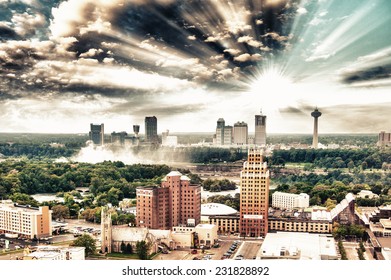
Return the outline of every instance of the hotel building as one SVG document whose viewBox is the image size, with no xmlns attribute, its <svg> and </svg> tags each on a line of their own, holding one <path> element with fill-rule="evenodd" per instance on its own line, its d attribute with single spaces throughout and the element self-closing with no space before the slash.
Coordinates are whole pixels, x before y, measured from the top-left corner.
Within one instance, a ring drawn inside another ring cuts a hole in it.
<svg viewBox="0 0 391 280">
<path fill-rule="evenodd" d="M 19 205 L 14 204 L 10 200 L 0 203 L 0 233 L 8 233 L 29 238 L 39 238 L 46 237 L 52 235 L 52 212 L 48 206 L 43 206 L 38 208 Z"/>
<path fill-rule="evenodd" d="M 177 171 L 171 171 L 162 181 L 161 186 L 145 187 L 139 187 L 136 192 L 137 200 L 137 214 L 136 221 L 137 227 L 146 227 L 152 229 L 170 229 L 175 226 L 181 226 L 183 225 L 194 226 L 200 223 L 201 211 L 201 187 L 198 185 L 191 185 L 188 177 L 183 175 Z"/>
</svg>

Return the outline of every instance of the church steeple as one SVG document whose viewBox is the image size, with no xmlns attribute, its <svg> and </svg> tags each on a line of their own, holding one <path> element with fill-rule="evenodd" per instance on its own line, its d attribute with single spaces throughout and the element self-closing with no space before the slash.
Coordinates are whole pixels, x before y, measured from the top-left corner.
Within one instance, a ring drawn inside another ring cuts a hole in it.
<svg viewBox="0 0 391 280">
<path fill-rule="evenodd" d="M 107 213 L 107 209 L 103 208 L 102 207 L 101 214 L 101 249 L 102 253 L 111 253 L 112 251 L 112 226 L 111 213 Z"/>
</svg>

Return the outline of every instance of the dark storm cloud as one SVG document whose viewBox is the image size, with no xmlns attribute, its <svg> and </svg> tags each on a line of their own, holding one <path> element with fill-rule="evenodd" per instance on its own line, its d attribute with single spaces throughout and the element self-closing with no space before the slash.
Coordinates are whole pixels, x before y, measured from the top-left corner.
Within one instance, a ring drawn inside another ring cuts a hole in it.
<svg viewBox="0 0 391 280">
<path fill-rule="evenodd" d="M 343 82 L 347 84 L 354 84 L 359 82 L 370 81 L 375 81 L 381 79 L 391 78 L 391 65 L 386 65 L 382 66 L 379 66 L 363 70 L 360 70 L 353 73 L 346 74 L 343 78 Z"/>
<path fill-rule="evenodd" d="M 197 104 L 185 105 L 179 105 L 171 104 L 173 105 L 161 104 L 156 104 L 152 103 L 148 104 L 139 100 L 138 98 L 133 100 L 119 105 L 114 106 L 104 113 L 112 113 L 131 114 L 137 116 L 143 116 L 147 115 L 152 114 L 158 115 L 162 117 L 169 116 L 181 115 L 185 113 L 195 113 L 200 111 L 204 109 L 204 105 Z"/>
<path fill-rule="evenodd" d="M 17 96 L 13 95 L 11 95 L 7 93 L 0 91 L 0 101 L 10 100 L 14 100 L 18 98 Z"/>
<path fill-rule="evenodd" d="M 0 22 L 0 42 L 6 40 L 16 40 L 20 39 L 20 37 L 12 28 L 5 24 Z"/>
<path fill-rule="evenodd" d="M 135 99 L 139 100 L 140 103 L 144 102 L 144 96 L 154 94 L 149 90 L 134 89 L 120 88 L 116 88 L 108 86 L 104 87 L 91 85 L 81 84 L 67 84 L 62 86 L 59 89 L 60 92 L 67 93 L 79 94 L 88 95 L 92 97 L 94 96 L 98 97 L 103 96 L 114 98 L 118 98 Z"/>
</svg>

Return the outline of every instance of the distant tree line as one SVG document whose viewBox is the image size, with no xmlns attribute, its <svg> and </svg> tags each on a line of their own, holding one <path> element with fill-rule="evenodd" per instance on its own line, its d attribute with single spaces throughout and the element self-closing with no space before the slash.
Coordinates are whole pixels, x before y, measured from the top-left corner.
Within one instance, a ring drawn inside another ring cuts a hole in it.
<svg viewBox="0 0 391 280">
<path fill-rule="evenodd" d="M 207 179 L 202 182 L 203 189 L 206 191 L 215 192 L 217 192 L 230 190 L 234 190 L 237 188 L 235 183 L 226 179 L 221 180 Z"/>
<path fill-rule="evenodd" d="M 314 167 L 327 168 L 347 168 L 351 169 L 358 168 L 365 169 L 372 168 L 379 169 L 384 168 L 387 164 L 391 163 L 391 148 L 382 149 L 374 148 L 366 148 L 362 149 L 301 149 L 279 150 L 275 150 L 269 160 L 269 164 L 277 166 L 283 166 L 287 163 L 311 163 Z"/>
<path fill-rule="evenodd" d="M 159 184 L 162 177 L 171 171 L 170 167 L 163 165 L 144 165 L 140 164 L 132 165 L 126 165 L 121 162 L 112 162 L 108 161 L 96 164 L 84 163 L 59 163 L 28 161 L 9 161 L 0 162 L 0 197 L 6 198 L 15 193 L 31 194 L 42 193 L 48 193 L 69 192 L 76 189 L 76 187 L 85 187 L 89 188 L 90 192 L 97 201 L 98 205 L 105 205 L 109 203 L 116 206 L 121 199 L 126 198 L 134 198 L 136 194 L 136 187 L 153 184 Z"/>
<path fill-rule="evenodd" d="M 207 202 L 210 203 L 217 203 L 224 204 L 233 208 L 238 211 L 240 211 L 240 195 L 241 194 L 237 193 L 233 196 L 229 195 L 216 195 L 209 197 L 208 196 Z"/>
<path fill-rule="evenodd" d="M 144 157 L 157 162 L 164 160 L 166 162 L 181 162 L 202 163 L 206 163 L 233 162 L 247 158 L 247 151 L 243 152 L 241 148 L 230 148 L 208 147 L 168 147 L 138 146 L 132 148 L 133 153 L 139 156 Z"/>
<path fill-rule="evenodd" d="M 0 153 L 5 157 L 25 157 L 29 159 L 46 159 L 44 158 L 53 159 L 63 157 L 70 157 L 79 151 L 81 147 L 77 144 L 73 143 L 66 144 L 63 146 L 52 146 L 49 144 L 26 144 L 16 143 L 12 144 L 6 143 L 0 143 Z"/>
</svg>

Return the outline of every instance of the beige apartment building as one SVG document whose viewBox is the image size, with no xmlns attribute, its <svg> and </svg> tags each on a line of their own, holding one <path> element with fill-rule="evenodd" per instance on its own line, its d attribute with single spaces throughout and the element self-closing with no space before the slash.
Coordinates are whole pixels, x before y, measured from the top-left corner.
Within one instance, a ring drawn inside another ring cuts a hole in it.
<svg viewBox="0 0 391 280">
<path fill-rule="evenodd" d="M 13 202 L 8 200 L 4 202 L 0 203 L 0 233 L 16 234 L 19 236 L 30 238 L 39 238 L 46 237 L 52 235 L 52 212 L 48 206 L 43 206 L 38 208 L 14 204 Z"/>
</svg>

